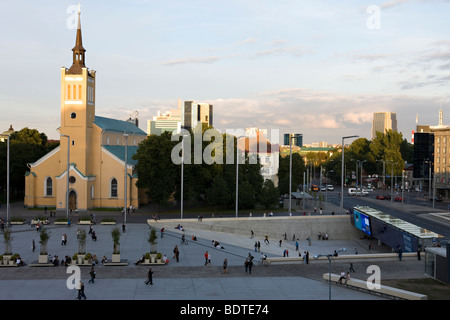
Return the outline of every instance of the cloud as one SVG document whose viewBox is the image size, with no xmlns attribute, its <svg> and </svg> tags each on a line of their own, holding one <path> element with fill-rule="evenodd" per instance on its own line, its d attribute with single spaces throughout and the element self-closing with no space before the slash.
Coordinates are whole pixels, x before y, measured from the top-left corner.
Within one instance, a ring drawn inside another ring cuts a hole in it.
<svg viewBox="0 0 450 320">
<path fill-rule="evenodd" d="M 188 64 L 209 63 L 213 63 L 218 61 L 224 59 L 223 57 L 213 56 L 210 56 L 206 57 L 194 57 L 182 59 L 169 60 L 160 64 L 167 66 L 170 66 L 182 64 Z"/>
</svg>

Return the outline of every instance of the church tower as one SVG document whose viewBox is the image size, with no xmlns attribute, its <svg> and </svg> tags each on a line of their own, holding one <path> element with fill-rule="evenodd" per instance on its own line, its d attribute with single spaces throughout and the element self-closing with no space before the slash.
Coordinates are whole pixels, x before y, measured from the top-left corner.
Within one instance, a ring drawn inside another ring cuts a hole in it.
<svg viewBox="0 0 450 320">
<path fill-rule="evenodd" d="M 91 150 L 93 129 L 93 124 L 95 120 L 95 71 L 90 70 L 86 67 L 85 56 L 85 50 L 82 43 L 81 22 L 81 13 L 79 10 L 75 46 L 73 47 L 72 66 L 68 69 L 64 67 L 61 68 L 61 126 L 59 130 L 61 135 L 65 135 L 70 137 L 70 162 L 76 165 L 78 170 L 85 175 L 91 174 L 91 169 L 88 164 Z M 61 154 L 67 154 L 68 140 L 61 136 Z M 62 173 L 67 166 L 67 161 L 60 160 Z"/>
</svg>

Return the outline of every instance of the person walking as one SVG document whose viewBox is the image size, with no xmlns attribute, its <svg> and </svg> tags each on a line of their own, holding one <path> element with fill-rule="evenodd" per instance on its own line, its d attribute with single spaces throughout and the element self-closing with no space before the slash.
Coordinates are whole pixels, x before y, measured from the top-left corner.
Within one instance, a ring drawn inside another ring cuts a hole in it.
<svg viewBox="0 0 450 320">
<path fill-rule="evenodd" d="M 95 267 L 92 267 L 90 272 L 89 273 L 90 277 L 91 277 L 89 281 L 87 282 L 91 283 L 94 283 L 96 274 L 96 272 L 94 268 Z"/>
<path fill-rule="evenodd" d="M 261 244 L 260 246 L 260 241 L 258 241 L 257 248 L 258 248 L 258 252 L 260 252 L 260 248 Z"/>
<path fill-rule="evenodd" d="M 355 272 L 354 267 L 353 269 L 353 264 L 351 261 L 350 264 L 349 272 Z"/>
<path fill-rule="evenodd" d="M 80 300 L 81 300 L 82 296 L 83 297 L 85 301 L 86 300 L 86 296 L 84 292 L 84 283 L 80 280 L 78 287 L 78 295 L 77 299 Z"/>
<path fill-rule="evenodd" d="M 152 276 L 153 272 L 151 268 L 149 268 L 147 272 L 147 281 L 146 279 L 145 283 L 147 286 L 150 282 L 150 285 L 154 285 L 153 284 Z"/>
<path fill-rule="evenodd" d="M 32 252 L 35 252 L 36 247 L 34 238 L 32 241 Z"/>
<path fill-rule="evenodd" d="M 223 272 L 224 274 L 228 274 L 227 268 L 228 264 L 228 262 L 226 258 L 225 257 L 223 264 Z"/>
<path fill-rule="evenodd" d="M 176 262 L 179 262 L 179 250 L 177 245 L 176 244 L 173 250 L 173 254 L 174 253 L 173 259 L 176 259 Z"/>
<path fill-rule="evenodd" d="M 205 261 L 205 265 L 204 263 L 205 267 L 208 263 L 208 257 L 209 255 L 207 250 L 204 255 Z"/>
<path fill-rule="evenodd" d="M 254 246 L 254 251 L 257 252 L 258 247 L 258 243 L 256 240 Z"/>
</svg>

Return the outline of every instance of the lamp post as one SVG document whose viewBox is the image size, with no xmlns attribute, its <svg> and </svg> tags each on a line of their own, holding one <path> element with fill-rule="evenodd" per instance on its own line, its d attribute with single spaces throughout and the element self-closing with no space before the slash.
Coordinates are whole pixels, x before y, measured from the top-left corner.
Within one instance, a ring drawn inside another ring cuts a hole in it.
<svg viewBox="0 0 450 320">
<path fill-rule="evenodd" d="M 7 201 L 6 208 L 7 216 L 6 220 L 8 226 L 9 223 L 9 202 L 10 178 L 10 171 L 9 173 L 10 167 L 10 137 L 8 134 L 7 143 Z"/>
<path fill-rule="evenodd" d="M 124 173 L 124 223 L 126 223 L 127 207 L 127 142 L 128 134 L 125 132 L 123 135 L 125 139 L 125 153 L 124 160 L 125 164 Z"/>
<path fill-rule="evenodd" d="M 235 213 L 236 219 L 238 216 L 238 192 L 239 170 L 239 149 L 238 145 L 239 139 L 240 139 L 246 136 L 240 136 L 236 138 L 236 188 L 235 207 Z M 245 144 L 244 146 L 244 153 L 245 151 Z"/>
<path fill-rule="evenodd" d="M 327 257 L 327 258 L 329 262 L 329 280 L 328 278 L 329 286 L 329 300 L 331 300 L 331 264 L 333 257 L 334 253 L 332 254 L 322 254 L 316 255 L 315 254 L 314 259 L 318 259 L 319 257 L 323 257 L 323 256 Z M 336 251 L 336 253 L 346 252 L 346 248 L 342 248 Z"/>
<path fill-rule="evenodd" d="M 184 138 L 188 135 L 182 135 L 182 150 L 181 169 L 181 188 L 180 203 L 181 207 L 180 210 L 180 214 L 182 220 L 183 218 L 183 214 L 184 206 L 183 201 L 184 195 L 183 191 L 184 183 Z"/>
<path fill-rule="evenodd" d="M 71 136 L 62 134 L 59 136 L 63 137 L 67 137 L 68 141 L 67 148 L 67 167 L 66 186 L 66 212 L 67 220 L 69 217 L 69 180 L 70 162 L 70 137 Z"/>
<path fill-rule="evenodd" d="M 355 136 L 350 136 L 342 137 L 342 154 L 341 173 L 341 195 L 340 204 L 340 208 L 341 214 L 343 211 L 343 202 L 344 184 L 344 151 L 345 149 L 344 144 L 344 140 L 346 139 L 358 137 L 357 135 L 353 135 Z"/>
<path fill-rule="evenodd" d="M 326 184 L 325 183 L 326 187 L 326 200 L 325 205 L 326 203 L 326 208 L 327 210 L 327 205 L 328 199 L 327 201 L 328 197 L 327 199 L 328 187 L 328 173 L 333 172 L 334 172 L 334 170 L 330 170 L 326 172 L 325 176 Z"/>
</svg>

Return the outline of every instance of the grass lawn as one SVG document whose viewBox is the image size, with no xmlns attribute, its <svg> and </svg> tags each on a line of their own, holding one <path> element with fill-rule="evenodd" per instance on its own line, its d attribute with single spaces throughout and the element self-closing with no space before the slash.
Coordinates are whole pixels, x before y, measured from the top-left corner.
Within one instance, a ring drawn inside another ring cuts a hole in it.
<svg viewBox="0 0 450 320">
<path fill-rule="evenodd" d="M 450 285 L 441 282 L 431 278 L 423 278 L 421 279 L 412 279 L 390 280 L 386 280 L 382 281 L 382 285 L 390 286 L 396 288 L 418 293 L 427 295 L 429 300 L 450 300 Z"/>
</svg>

